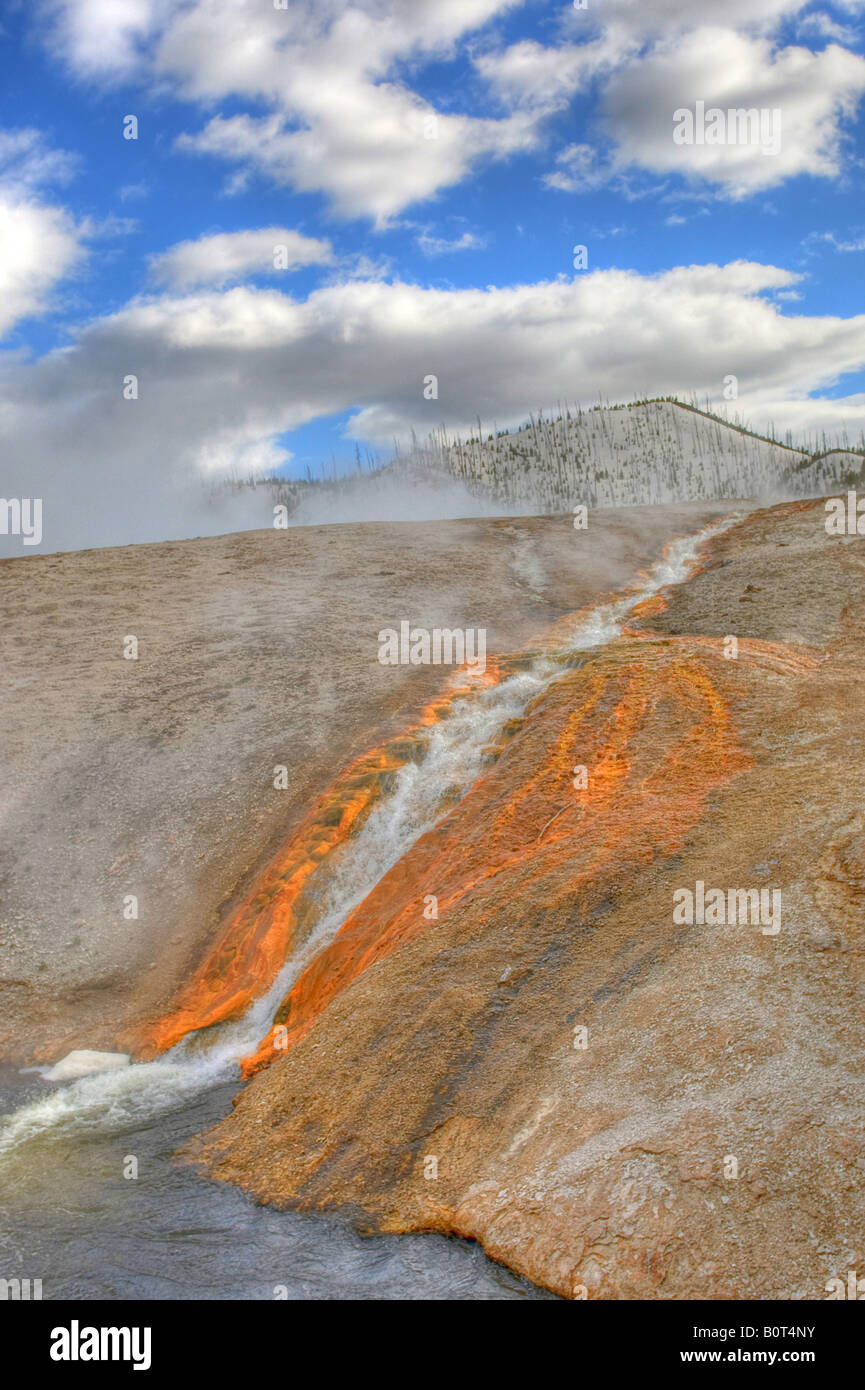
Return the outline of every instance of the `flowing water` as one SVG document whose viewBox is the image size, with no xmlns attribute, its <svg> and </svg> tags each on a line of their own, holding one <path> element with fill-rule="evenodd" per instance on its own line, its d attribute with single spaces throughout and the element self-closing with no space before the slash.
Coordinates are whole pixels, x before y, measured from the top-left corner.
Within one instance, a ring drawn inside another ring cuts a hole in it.
<svg viewBox="0 0 865 1390">
<path fill-rule="evenodd" d="M 239 1021 L 191 1034 L 158 1060 L 59 1084 L 46 1083 L 36 1072 L 0 1068 L 0 1195 L 4 1207 L 0 1239 L 0 1277 L 42 1278 L 44 1298 L 272 1298 L 280 1285 L 291 1298 L 509 1298 L 542 1296 L 523 1281 L 490 1261 L 472 1244 L 436 1236 L 360 1237 L 347 1220 L 256 1207 L 242 1192 L 201 1178 L 172 1157 L 180 1144 L 227 1114 L 237 1089 L 239 1061 L 254 1050 L 295 979 L 379 880 L 482 774 L 488 746 L 562 670 L 560 659 L 542 653 L 505 681 L 455 702 L 448 717 L 430 728 L 416 761 L 407 763 L 344 850 L 321 896 L 318 923 L 271 987 Z M 602 646 L 618 635 L 636 605 L 690 574 L 702 542 L 731 521 L 673 543 L 643 585 L 579 618 L 565 651 L 573 653 Z M 127 1176 L 136 1161 L 138 1177 Z"/>
</svg>

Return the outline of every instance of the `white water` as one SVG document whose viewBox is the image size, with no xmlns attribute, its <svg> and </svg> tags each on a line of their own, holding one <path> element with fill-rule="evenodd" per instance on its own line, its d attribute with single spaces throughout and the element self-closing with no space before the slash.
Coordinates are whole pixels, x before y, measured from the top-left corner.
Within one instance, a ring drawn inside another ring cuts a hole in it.
<svg viewBox="0 0 865 1390">
<path fill-rule="evenodd" d="M 349 843 L 324 895 L 321 918 L 302 949 L 288 962 L 269 991 L 252 1005 L 242 1020 L 190 1035 L 158 1060 L 88 1077 L 57 1087 L 43 1097 L 16 1110 L 0 1124 L 0 1160 L 33 1139 L 125 1132 L 178 1107 L 212 1086 L 236 1078 L 239 1060 L 253 1051 L 270 1026 L 276 1008 L 310 960 L 331 940 L 350 913 L 421 835 L 433 827 L 448 806 L 468 791 L 483 771 L 486 745 L 494 743 L 507 721 L 522 714 L 531 700 L 562 672 L 559 663 L 547 656 L 538 656 L 531 665 L 498 685 L 456 702 L 449 718 L 431 727 L 419 761 L 403 765 L 392 789 L 375 807 L 359 832 Z M 621 598 L 595 608 L 576 628 L 564 651 L 580 651 L 598 648 L 617 637 L 635 607 L 664 588 L 683 582 L 692 570 L 703 542 L 732 524 L 733 517 L 673 543 L 641 587 L 625 592 Z"/>
</svg>

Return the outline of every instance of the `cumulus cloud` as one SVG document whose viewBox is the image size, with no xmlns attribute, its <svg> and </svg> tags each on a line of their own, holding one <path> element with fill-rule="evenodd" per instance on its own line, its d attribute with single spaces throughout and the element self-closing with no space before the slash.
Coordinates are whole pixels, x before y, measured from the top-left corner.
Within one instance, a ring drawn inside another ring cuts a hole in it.
<svg viewBox="0 0 865 1390">
<path fill-rule="evenodd" d="M 50 293 L 56 284 L 65 277 L 82 257 L 83 252 L 73 220 L 64 209 L 31 202 L 17 202 L 6 197 L 0 185 L 0 245 L 4 249 L 0 261 L 0 336 L 5 336 L 17 321 L 43 314 L 50 306 Z"/>
<path fill-rule="evenodd" d="M 371 0 L 350 6 L 317 0 L 314 5 L 292 3 L 287 11 L 261 10 L 253 18 L 242 4 L 226 4 L 214 15 L 212 5 L 200 2 L 182 15 L 163 37 L 156 60 L 159 72 L 179 82 L 184 93 L 196 99 L 215 99 L 238 94 L 270 105 L 268 115 L 217 116 L 180 142 L 185 150 L 215 156 L 303 192 L 322 192 L 343 217 L 369 217 L 383 227 L 404 209 L 460 182 L 484 158 L 502 158 L 533 146 L 537 137 L 532 120 L 521 112 L 495 118 L 441 112 L 406 85 L 398 74 L 401 63 L 451 55 L 454 43 L 509 7 L 513 0 L 399 0 L 387 6 Z M 257 41 L 249 43 L 249 24 L 255 25 Z"/>
<path fill-rule="evenodd" d="M 82 241 L 86 228 L 77 224 L 65 208 L 44 201 L 40 191 L 44 184 L 65 182 L 74 170 L 74 160 L 65 152 L 48 148 L 39 132 L 29 128 L 0 131 L 0 335 L 5 336 L 18 321 L 43 314 L 50 306 L 52 289 L 81 262 L 85 252 Z"/>
<path fill-rule="evenodd" d="M 615 161 L 620 167 L 639 166 L 660 174 L 683 173 L 686 177 L 720 184 L 728 194 L 738 197 L 774 186 L 803 172 L 831 177 L 840 173 L 842 139 L 841 120 L 852 115 L 865 88 L 865 59 L 833 44 L 817 54 L 798 46 L 775 51 L 767 38 L 753 38 L 724 29 L 700 30 L 663 45 L 647 56 L 626 65 L 611 78 L 604 95 L 604 114 L 617 147 Z M 674 113 L 679 109 L 695 111 L 698 98 L 708 110 L 754 109 L 779 113 L 774 123 L 780 135 L 777 148 L 767 153 L 771 141 L 728 139 L 723 143 L 674 143 Z"/>
<path fill-rule="evenodd" d="M 212 155 L 257 171 L 300 192 L 327 193 L 335 210 L 345 217 L 370 217 L 379 228 L 387 226 L 400 211 L 462 181 L 482 157 L 501 158 L 533 147 L 537 138 L 531 118 L 519 113 L 501 120 L 439 114 L 426 102 L 396 86 L 360 84 L 353 91 L 343 88 L 306 129 L 291 129 L 285 115 L 213 117 L 199 134 L 182 136 L 178 146 L 190 152 Z"/>
<path fill-rule="evenodd" d="M 271 289 L 248 288 L 137 301 L 83 329 L 74 346 L 29 365 L 9 362 L 0 371 L 0 436 L 8 494 L 44 497 L 46 548 L 119 543 L 270 523 L 267 494 L 243 498 L 243 515 L 201 511 L 201 476 L 269 467 L 286 458 L 282 434 L 312 419 L 352 411 L 351 435 L 379 446 L 445 425 L 452 430 L 470 430 L 476 417 L 501 426 L 520 422 L 531 408 L 557 400 L 630 399 L 635 393 L 708 392 L 719 400 L 726 374 L 739 377 L 740 408 L 755 421 L 785 421 L 788 402 L 801 426 L 824 420 L 826 407 L 805 398 L 865 364 L 865 318 L 787 316 L 765 294 L 795 286 L 797 276 L 777 267 L 738 262 L 684 267 L 653 276 L 615 270 L 508 288 L 442 290 L 397 283 L 354 281 L 321 287 L 302 300 Z M 858 427 L 865 419 L 861 399 L 831 402 L 832 419 Z M 123 380 L 130 373 L 139 381 L 138 399 L 123 399 Z M 427 374 L 438 376 L 438 400 L 423 398 Z"/>
<path fill-rule="evenodd" d="M 518 0 L 382 0 L 293 0 L 283 9 L 244 0 L 182 4 L 177 0 L 48 0 L 53 20 L 47 42 L 82 76 L 113 81 L 137 71 L 169 86 L 186 99 L 208 105 L 231 97 L 255 103 L 255 111 L 211 119 L 200 131 L 188 132 L 180 144 L 188 151 L 214 156 L 302 191 L 324 193 L 341 215 L 370 217 L 382 227 L 404 208 L 462 180 L 482 158 L 502 158 L 531 146 L 538 137 L 526 113 L 477 117 L 439 111 L 404 83 L 404 64 L 453 56 L 455 45 L 516 4 Z"/>
<path fill-rule="evenodd" d="M 553 112 L 568 104 L 572 96 L 604 72 L 611 70 L 638 46 L 625 31 L 616 29 L 597 39 L 581 43 L 564 43 L 557 46 L 545 46 L 533 40 L 522 40 L 501 50 L 491 50 L 476 57 L 476 67 L 500 100 L 514 107 Z"/>
<path fill-rule="evenodd" d="M 302 192 L 323 194 L 341 216 L 370 218 L 379 228 L 389 225 L 403 210 L 463 181 L 482 163 L 541 148 L 548 117 L 567 108 L 577 93 L 600 89 L 610 155 L 599 162 L 609 178 L 624 166 L 705 181 L 736 197 L 760 190 L 806 171 L 830 178 L 838 174 L 844 122 L 853 114 L 863 89 L 863 60 L 843 46 L 853 31 L 803 0 L 644 0 L 610 0 L 582 11 L 564 5 L 557 14 L 556 42 L 500 42 L 495 23 L 521 0 L 289 0 L 285 8 L 246 0 L 46 0 L 50 20 L 47 41 L 80 76 L 109 82 L 141 75 L 205 109 L 227 100 L 250 108 L 215 114 L 180 138 L 181 149 L 221 160 L 232 168 L 229 190 L 243 188 L 252 173 Z M 758 148 L 738 145 L 681 147 L 671 141 L 672 110 L 697 98 L 727 107 L 772 105 L 781 109 L 785 135 L 781 156 L 768 157 Z M 440 110 L 411 86 L 411 77 L 424 63 L 470 54 L 490 102 L 478 111 Z M 800 18 L 800 36 L 836 40 L 820 52 L 776 43 L 782 22 Z M 548 185 L 570 193 L 583 185 L 565 169 L 553 169 Z M 850 16 L 861 11 L 860 0 L 841 5 Z"/>
<path fill-rule="evenodd" d="M 724 27 L 760 32 L 773 30 L 781 19 L 799 14 L 811 0 L 701 0 L 698 7 L 690 0 L 652 0 L 651 5 L 642 0 L 605 0 L 602 15 L 603 24 L 620 26 L 636 34 L 665 35 L 698 27 Z M 583 16 L 578 11 L 571 18 L 572 27 L 578 27 Z"/>
<path fill-rule="evenodd" d="M 836 40 L 817 53 L 800 45 L 779 46 L 776 35 L 780 21 L 800 16 L 808 0 L 702 0 L 698 8 L 689 0 L 608 0 L 602 7 L 569 13 L 560 43 L 545 46 L 529 39 L 479 56 L 476 66 L 501 99 L 515 108 L 549 112 L 566 108 L 576 92 L 601 89 L 596 143 L 576 142 L 559 152 L 544 181 L 549 187 L 570 193 L 598 186 L 627 170 L 679 175 L 737 198 L 777 185 L 801 173 L 835 178 L 841 171 L 845 123 L 854 116 L 865 87 L 865 60 L 840 44 L 852 42 L 856 31 L 817 11 L 801 18 L 799 35 Z M 782 137 L 778 153 L 766 154 L 760 141 L 678 145 L 673 142 L 673 112 L 679 108 L 694 108 L 697 98 L 708 108 L 778 110 Z M 850 0 L 849 11 L 863 9 L 860 0 Z"/>
<path fill-rule="evenodd" d="M 179 7 L 175 0 L 42 0 L 40 19 L 46 27 L 46 39 L 64 63 L 80 76 L 116 83 L 131 75 L 141 63 L 144 45 L 160 23 Z"/>
<path fill-rule="evenodd" d="M 180 243 L 149 259 L 151 272 L 157 282 L 182 290 L 206 285 L 221 287 L 251 275 L 297 269 L 304 266 L 329 264 L 334 258 L 329 241 L 305 236 L 294 230 L 273 226 L 266 228 L 206 236 Z"/>
</svg>

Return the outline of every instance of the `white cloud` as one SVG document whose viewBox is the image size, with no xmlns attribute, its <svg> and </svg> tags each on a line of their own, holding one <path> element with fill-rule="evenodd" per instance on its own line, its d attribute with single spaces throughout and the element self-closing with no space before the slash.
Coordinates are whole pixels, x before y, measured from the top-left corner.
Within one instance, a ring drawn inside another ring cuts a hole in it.
<svg viewBox="0 0 865 1390">
<path fill-rule="evenodd" d="M 672 30 L 695 28 L 695 18 L 700 26 L 727 26 L 733 28 L 764 30 L 774 28 L 780 18 L 799 13 L 811 0 L 700 0 L 699 7 L 695 7 L 692 0 L 654 0 L 650 6 L 643 0 L 605 0 L 604 18 L 607 23 L 621 22 L 636 30 L 651 30 L 657 33 L 668 33 Z"/>
<path fill-rule="evenodd" d="M 542 111 L 555 111 L 568 104 L 572 96 L 600 74 L 610 70 L 636 48 L 632 39 L 619 29 L 592 41 L 556 46 L 544 46 L 533 40 L 522 40 L 503 49 L 490 51 L 477 57 L 475 67 L 501 100 L 513 106 Z"/>
<path fill-rule="evenodd" d="M 773 37 L 781 21 L 799 15 L 809 0 L 702 0 L 698 7 L 690 0 L 606 0 L 603 6 L 565 14 L 565 41 L 547 47 L 529 39 L 480 55 L 476 66 L 500 99 L 516 108 L 546 113 L 567 108 L 574 94 L 600 86 L 602 122 L 597 143 L 575 142 L 557 154 L 556 166 L 543 177 L 548 187 L 570 193 L 598 187 L 626 169 L 673 174 L 718 187 L 725 194 L 740 197 L 780 183 L 803 172 L 833 178 L 841 172 L 844 122 L 854 115 L 865 84 L 865 60 L 835 43 L 818 53 L 800 46 L 778 47 Z M 781 153 L 767 156 L 757 145 L 739 144 L 677 146 L 673 142 L 673 111 L 693 106 L 698 98 L 708 107 L 780 109 L 783 132 Z M 800 33 L 850 42 L 855 32 L 817 11 L 801 20 Z M 862 9 L 861 0 L 851 0 L 850 8 Z"/>
<path fill-rule="evenodd" d="M 0 329 L 3 338 L 18 321 L 43 314 L 50 307 L 51 291 L 84 257 L 82 240 L 88 228 L 77 225 L 67 209 L 42 201 L 39 190 L 44 183 L 65 182 L 74 168 L 74 159 L 64 152 L 47 148 L 39 132 L 32 129 L 0 130 Z"/>
<path fill-rule="evenodd" d="M 537 137 L 529 116 L 517 113 L 498 119 L 439 112 L 404 83 L 403 64 L 452 56 L 456 44 L 520 0 L 363 0 L 293 0 L 281 11 L 265 0 L 224 0 L 182 4 L 177 0 L 51 0 L 55 20 L 47 42 L 82 76 L 114 81 L 134 71 L 171 86 L 184 98 L 208 106 L 231 97 L 256 103 L 256 113 L 216 118 L 181 142 L 186 150 L 217 156 L 240 166 L 239 188 L 249 170 L 302 191 L 323 193 L 341 215 L 370 217 L 382 227 L 410 203 L 425 200 L 462 180 L 481 159 L 503 157 L 532 146 Z"/>
<path fill-rule="evenodd" d="M 280 227 L 267 227 L 262 229 L 212 235 L 180 243 L 150 258 L 151 271 L 156 281 L 179 291 L 205 285 L 220 287 L 243 279 L 251 274 L 278 273 L 282 270 L 293 270 L 303 266 L 328 264 L 334 259 L 330 242 L 305 236 L 296 231 Z"/>
<path fill-rule="evenodd" d="M 823 242 L 829 245 L 838 252 L 847 253 L 865 251 L 865 235 L 852 239 L 840 239 L 833 233 L 827 232 L 825 233 L 812 233 L 805 240 L 805 244 L 809 245 L 818 242 Z"/>
<path fill-rule="evenodd" d="M 180 81 L 186 93 L 199 98 L 218 98 L 232 93 L 263 100 L 273 108 L 268 116 L 214 117 L 201 132 L 181 141 L 185 149 L 222 157 L 303 192 L 323 192 L 343 217 L 370 217 L 382 227 L 405 208 L 461 181 L 482 158 L 502 157 L 532 146 L 536 138 L 530 117 L 518 113 L 501 119 L 442 113 L 398 80 L 395 70 L 401 60 L 447 55 L 453 43 L 508 7 L 509 0 L 415 0 L 385 6 L 368 0 L 350 8 L 342 4 L 291 5 L 290 10 L 260 14 L 255 39 L 249 39 L 249 16 L 240 5 L 227 5 L 215 19 L 210 4 L 199 4 L 183 15 L 164 37 L 158 55 L 158 70 Z"/>
<path fill-rule="evenodd" d="M 810 0 L 635 0 L 607 0 L 582 12 L 565 5 L 558 12 L 557 42 L 546 45 L 528 39 L 502 46 L 491 22 L 522 3 L 514 0 L 290 0 L 284 10 L 260 0 L 45 0 L 52 17 L 47 40 L 80 76 L 109 82 L 136 75 L 210 111 L 206 125 L 181 137 L 181 148 L 231 164 L 228 191 L 244 189 L 253 173 L 302 192 L 323 194 L 340 216 L 370 218 L 384 228 L 405 209 L 465 180 L 480 163 L 540 148 L 548 115 L 567 108 L 576 93 L 600 89 L 614 159 L 600 158 L 598 179 L 624 167 L 683 174 L 740 197 L 806 171 L 833 178 L 839 173 L 843 122 L 852 115 L 863 89 L 863 59 L 835 43 L 817 54 L 798 46 L 774 47 L 781 22 L 801 16 Z M 781 107 L 785 131 L 782 155 L 774 158 L 746 146 L 675 147 L 671 137 L 672 111 L 701 97 L 709 104 Z M 439 111 L 410 86 L 412 73 L 429 61 L 449 58 L 469 52 L 496 112 Z M 801 34 L 848 39 L 850 31 L 819 10 L 803 17 Z M 548 185 L 569 192 L 585 186 L 580 178 L 559 167 L 548 174 Z M 228 100 L 248 104 L 248 110 L 212 114 L 214 105 Z M 848 0 L 847 13 L 861 12 L 861 0 Z"/>
<path fill-rule="evenodd" d="M 463 232 L 459 237 L 451 238 L 438 237 L 424 230 L 417 236 L 417 244 L 426 256 L 436 256 L 467 250 L 476 250 L 481 249 L 486 245 L 485 240 L 476 234 L 468 231 Z"/>
<path fill-rule="evenodd" d="M 285 115 L 214 117 L 197 136 L 184 136 L 179 143 L 185 150 L 213 155 L 254 168 L 277 183 L 288 184 L 300 192 L 326 192 L 337 212 L 346 217 L 370 217 L 382 228 L 407 206 L 432 198 L 442 189 L 459 183 L 482 158 L 499 158 L 533 147 L 537 139 L 531 118 L 521 114 L 499 120 L 437 114 L 431 106 L 397 86 L 360 84 L 354 91 L 342 90 L 307 129 L 288 129 Z"/>
<path fill-rule="evenodd" d="M 855 44 L 857 37 L 857 32 L 854 26 L 839 23 L 826 13 L 817 11 L 803 16 L 798 22 L 796 28 L 797 35 L 802 38 L 808 38 L 813 37 L 830 39 L 849 46 Z"/>
<path fill-rule="evenodd" d="M 502 49 L 492 49 L 475 59 L 479 71 L 502 99 L 512 104 L 561 109 L 578 90 L 586 90 L 591 82 L 608 75 L 627 61 L 638 61 L 659 43 L 676 44 L 689 31 L 712 28 L 748 34 L 772 33 L 781 19 L 799 13 L 811 0 L 698 0 L 651 0 L 604 0 L 603 5 L 589 4 L 583 11 L 567 7 L 560 12 L 561 41 L 547 46 L 533 40 L 521 40 Z"/>
<path fill-rule="evenodd" d="M 47 25 L 47 41 L 64 63 L 80 76 L 115 83 L 130 75 L 140 64 L 143 46 L 161 20 L 167 17 L 176 6 L 171 0 L 42 0 L 40 22 Z"/>
<path fill-rule="evenodd" d="M 150 187 L 145 181 L 122 185 L 119 190 L 119 195 L 121 202 L 133 201 L 146 198 L 150 192 Z"/>
<path fill-rule="evenodd" d="M 573 192 L 590 190 L 598 187 L 607 182 L 611 174 L 609 164 L 605 165 L 601 162 L 597 148 L 588 144 L 572 144 L 560 151 L 556 158 L 557 168 L 545 175 L 543 181 L 548 187 L 565 192 Z"/>
<path fill-rule="evenodd" d="M 0 337 L 5 336 L 17 321 L 43 314 L 49 307 L 51 289 L 72 270 L 83 254 L 74 222 L 64 209 L 32 202 L 19 202 L 6 198 L 0 188 L 0 320 Z"/>
<path fill-rule="evenodd" d="M 7 192 L 17 197 L 27 197 L 47 185 L 64 185 L 76 172 L 79 162 L 78 157 L 65 150 L 51 148 L 46 144 L 41 131 L 28 127 L 0 129 L 0 181 Z"/>
<path fill-rule="evenodd" d="M 798 46 L 773 51 L 770 41 L 722 29 L 696 31 L 661 46 L 647 56 L 624 66 L 610 81 L 604 95 L 604 110 L 610 132 L 616 143 L 615 164 L 622 168 L 638 166 L 660 174 L 680 173 L 691 180 L 705 180 L 720 186 L 735 198 L 774 186 L 800 173 L 833 177 L 841 171 L 842 119 L 852 115 L 865 88 L 865 59 L 833 44 L 818 54 Z M 706 110 L 745 108 L 780 112 L 780 147 L 776 153 L 765 153 L 761 143 L 676 144 L 673 139 L 674 113 L 678 108 L 694 110 L 696 99 L 704 101 Z"/>
</svg>

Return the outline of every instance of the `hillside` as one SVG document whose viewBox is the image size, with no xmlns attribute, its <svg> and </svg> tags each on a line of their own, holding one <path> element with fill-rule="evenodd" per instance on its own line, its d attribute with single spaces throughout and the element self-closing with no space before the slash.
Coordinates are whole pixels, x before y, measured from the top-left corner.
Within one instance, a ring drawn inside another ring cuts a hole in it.
<svg viewBox="0 0 865 1390">
<path fill-rule="evenodd" d="M 863 475 L 863 455 L 846 449 L 807 452 L 749 432 L 741 427 L 675 401 L 651 402 L 565 413 L 556 419 L 540 417 L 517 431 L 442 445 L 441 456 L 448 472 L 475 493 L 496 498 L 510 506 L 537 506 L 546 511 L 567 509 L 578 503 L 596 506 L 656 504 L 682 500 L 752 497 L 775 501 L 822 495 Z"/>
<path fill-rule="evenodd" d="M 441 431 L 380 467 L 370 458 L 347 475 L 260 483 L 268 496 L 287 507 L 291 524 L 307 525 L 328 522 L 454 519 L 461 516 L 520 515 L 570 511 L 577 503 L 600 508 L 751 497 L 767 503 L 820 496 L 863 482 L 865 441 L 851 448 L 847 439 L 808 441 L 800 447 L 755 433 L 740 425 L 676 400 L 662 400 L 563 411 L 555 416 L 538 414 L 517 430 L 488 432 L 479 426 L 477 434 L 464 440 Z"/>
</svg>

